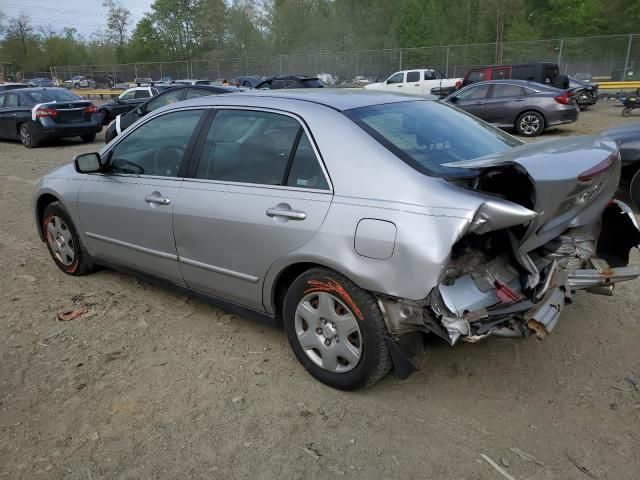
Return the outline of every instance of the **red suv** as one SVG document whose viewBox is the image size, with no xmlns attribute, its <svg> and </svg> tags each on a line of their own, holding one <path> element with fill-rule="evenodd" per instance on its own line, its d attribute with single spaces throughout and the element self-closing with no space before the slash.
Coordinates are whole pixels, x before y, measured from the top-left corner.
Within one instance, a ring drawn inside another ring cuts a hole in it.
<svg viewBox="0 0 640 480">
<path fill-rule="evenodd" d="M 493 80 L 506 80 L 510 79 L 525 80 L 549 85 L 564 89 L 568 89 L 568 80 L 566 76 L 559 74 L 559 68 L 557 64 L 545 62 L 522 64 L 512 64 L 488 66 L 475 67 L 468 71 L 462 81 L 458 82 L 457 88 L 461 88 L 470 84 L 482 81 Z M 567 85 L 563 85 L 566 81 Z"/>
</svg>

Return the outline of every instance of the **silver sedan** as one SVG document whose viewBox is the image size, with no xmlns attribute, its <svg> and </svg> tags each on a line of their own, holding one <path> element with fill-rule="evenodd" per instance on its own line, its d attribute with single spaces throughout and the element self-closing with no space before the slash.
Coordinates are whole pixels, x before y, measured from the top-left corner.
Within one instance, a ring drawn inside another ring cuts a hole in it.
<svg viewBox="0 0 640 480">
<path fill-rule="evenodd" d="M 230 311 L 265 320 L 282 322 L 296 358 L 317 379 L 340 390 L 371 386 L 391 369 L 404 378 L 415 368 L 410 356 L 426 334 L 436 335 L 452 345 L 461 340 L 474 341 L 493 335 L 546 337 L 554 328 L 564 306 L 577 289 L 610 294 L 615 283 L 640 276 L 639 268 L 628 266 L 630 248 L 640 243 L 640 233 L 625 204 L 612 200 L 621 172 L 616 144 L 601 137 L 580 137 L 530 146 L 467 114 L 442 103 L 383 94 L 340 92 L 284 92 L 208 97 L 172 104 L 141 119 L 98 153 L 84 154 L 40 179 L 35 195 L 34 211 L 38 232 L 59 269 L 68 274 L 82 276 L 100 264 L 160 281 L 167 286 L 212 301 Z"/>
</svg>

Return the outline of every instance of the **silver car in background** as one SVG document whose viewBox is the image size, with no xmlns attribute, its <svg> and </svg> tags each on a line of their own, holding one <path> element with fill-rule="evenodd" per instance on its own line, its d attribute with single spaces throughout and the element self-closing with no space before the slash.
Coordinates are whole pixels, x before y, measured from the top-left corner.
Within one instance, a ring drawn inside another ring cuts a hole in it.
<svg viewBox="0 0 640 480">
<path fill-rule="evenodd" d="M 493 335 L 514 337 L 535 334 L 542 339 L 553 330 L 566 302 L 579 290 L 610 294 L 616 282 L 638 278 L 640 269 L 628 265 L 630 249 L 640 243 L 640 233 L 625 204 L 612 200 L 620 175 L 620 160 L 615 143 L 600 137 L 579 137 L 532 146 L 443 103 L 385 94 L 323 91 L 305 92 L 283 91 L 207 97 L 171 104 L 143 117 L 98 153 L 84 154 L 38 181 L 33 209 L 39 233 L 57 266 L 66 273 L 81 276 L 100 264 L 145 276 L 243 315 L 282 322 L 295 356 L 313 377 L 338 389 L 355 389 L 372 385 L 392 368 L 402 379 L 415 368 L 408 354 L 425 334 L 435 334 L 452 345 L 461 340 L 474 341 Z"/>
<path fill-rule="evenodd" d="M 474 83 L 448 96 L 443 100 L 499 128 L 514 129 L 520 136 L 531 137 L 539 135 L 549 126 L 571 123 L 577 121 L 579 113 L 579 107 L 573 95 L 569 92 L 538 83 L 521 80 L 496 80 Z"/>
</svg>

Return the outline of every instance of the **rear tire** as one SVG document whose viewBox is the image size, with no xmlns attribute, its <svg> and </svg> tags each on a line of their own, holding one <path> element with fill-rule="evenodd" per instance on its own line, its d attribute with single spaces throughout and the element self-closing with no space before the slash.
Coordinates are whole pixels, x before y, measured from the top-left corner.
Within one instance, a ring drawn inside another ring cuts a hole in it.
<svg viewBox="0 0 640 480">
<path fill-rule="evenodd" d="M 526 137 L 534 137 L 540 135 L 545 128 L 545 119 L 541 113 L 534 111 L 526 111 L 519 115 L 515 123 L 515 127 L 519 135 Z"/>
<path fill-rule="evenodd" d="M 45 209 L 41 220 L 42 224 L 42 228 L 49 253 L 60 270 L 67 274 L 77 276 L 83 275 L 89 273 L 92 269 L 90 257 L 84 246 L 70 217 L 63 205 L 57 201 L 49 204 Z"/>
<path fill-rule="evenodd" d="M 632 203 L 637 213 L 640 213 L 640 170 L 639 168 L 633 177 L 630 183 L 630 195 Z"/>
<path fill-rule="evenodd" d="M 30 148 L 34 148 L 38 147 L 40 142 L 34 135 L 33 129 L 26 123 L 21 123 L 18 128 L 19 138 L 21 142 L 25 147 Z"/>
<path fill-rule="evenodd" d="M 384 338 L 388 335 L 383 317 L 373 296 L 343 276 L 329 269 L 312 268 L 293 281 L 285 296 L 283 316 L 285 329 L 291 347 L 297 359 L 314 378 L 331 387 L 343 390 L 354 390 L 371 386 L 385 376 L 392 367 L 391 357 Z"/>
<path fill-rule="evenodd" d="M 83 135 L 80 137 L 83 142 L 88 143 L 94 142 L 96 138 L 96 133 L 91 133 L 93 134 L 89 134 Z"/>
<path fill-rule="evenodd" d="M 625 117 L 629 117 L 631 114 L 632 109 L 630 108 L 623 108 L 622 112 L 622 116 Z"/>
</svg>

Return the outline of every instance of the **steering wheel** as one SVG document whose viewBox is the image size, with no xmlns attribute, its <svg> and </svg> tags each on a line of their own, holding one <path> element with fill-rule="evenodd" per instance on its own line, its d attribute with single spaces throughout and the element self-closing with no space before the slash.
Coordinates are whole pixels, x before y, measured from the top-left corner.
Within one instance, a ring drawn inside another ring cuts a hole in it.
<svg viewBox="0 0 640 480">
<path fill-rule="evenodd" d="M 155 152 L 152 161 L 154 169 L 154 173 L 158 175 L 175 177 L 173 176 L 177 176 L 183 154 L 183 150 L 173 146 L 163 146 Z"/>
</svg>

